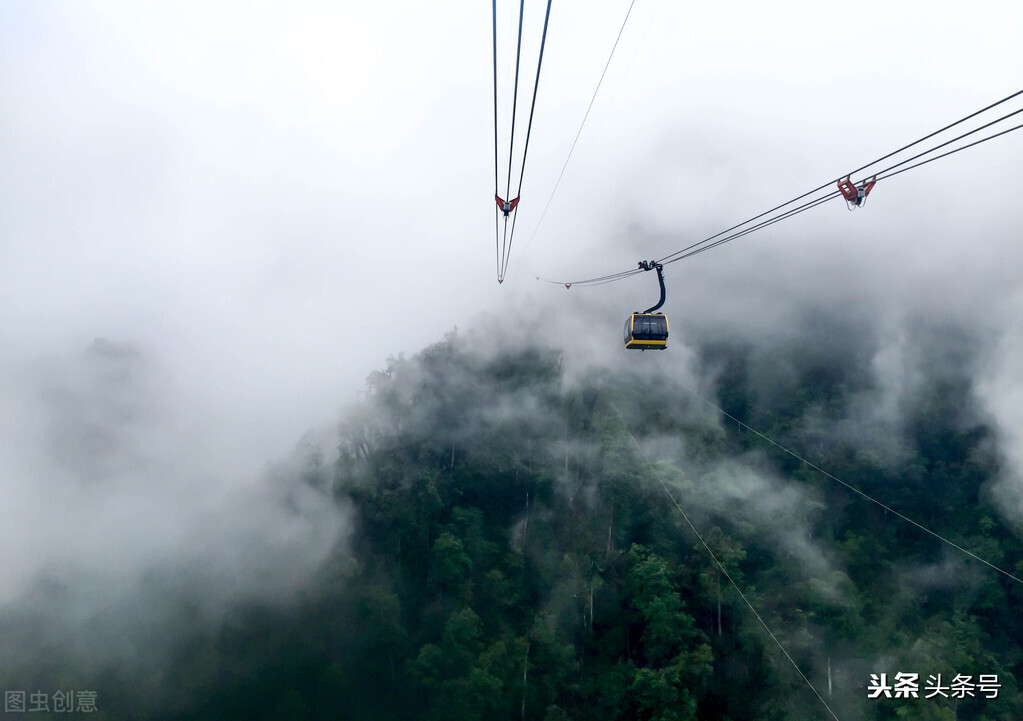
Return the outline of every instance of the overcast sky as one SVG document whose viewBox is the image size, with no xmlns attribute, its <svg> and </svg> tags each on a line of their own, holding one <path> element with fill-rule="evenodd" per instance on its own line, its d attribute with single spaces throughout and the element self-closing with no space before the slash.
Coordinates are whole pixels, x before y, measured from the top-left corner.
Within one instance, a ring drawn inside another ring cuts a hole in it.
<svg viewBox="0 0 1023 721">
<path fill-rule="evenodd" d="M 573 280 L 631 268 L 639 258 L 660 257 L 806 191 L 1023 87 L 1023 5 L 1008 2 L 704 3 L 639 0 L 550 210 L 526 253 L 522 253 L 556 181 L 628 6 L 627 0 L 554 1 L 509 276 L 501 287 L 494 278 L 491 5 L 485 2 L 214 3 L 4 2 L 0 6 L 0 442 L 9 517 L 4 545 L 33 555 L 37 538 L 63 526 L 45 515 L 59 447 L 75 434 L 60 424 L 107 399 L 89 365 L 99 355 L 141 376 L 129 406 L 148 413 L 162 448 L 132 437 L 116 440 L 164 470 L 187 447 L 193 479 L 248 477 L 267 462 L 286 456 L 308 428 L 329 428 L 387 356 L 415 352 L 455 326 L 480 329 L 499 316 L 556 319 L 543 338 L 617 355 L 623 315 L 657 299 L 652 277 L 572 292 L 534 281 L 534 274 Z M 867 207 L 850 214 L 837 201 L 668 269 L 668 311 L 680 342 L 686 329 L 716 324 L 748 330 L 783 327 L 790 306 L 836 299 L 896 316 L 913 311 L 988 325 L 998 331 L 986 385 L 1006 428 L 1013 424 L 1021 374 L 1010 360 L 1023 346 L 1023 232 L 1023 136 L 1022 131 L 877 185 Z M 506 137 L 517 3 L 498 0 L 502 137 Z M 545 3 L 526 0 L 520 106 L 528 102 Z M 109 471 L 127 480 L 138 466 Z"/>
</svg>

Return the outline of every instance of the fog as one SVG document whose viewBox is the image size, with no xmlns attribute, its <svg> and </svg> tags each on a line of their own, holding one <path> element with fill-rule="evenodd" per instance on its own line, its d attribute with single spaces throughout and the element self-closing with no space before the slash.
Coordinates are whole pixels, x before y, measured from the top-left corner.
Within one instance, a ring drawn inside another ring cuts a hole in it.
<svg viewBox="0 0 1023 721">
<path fill-rule="evenodd" d="M 766 7 L 742 11 L 638 3 L 575 154 L 538 232 L 533 236 L 625 11 L 624 3 L 555 4 L 508 281 L 493 282 L 490 7 L 353 6 L 178 3 L 153 7 L 15 2 L 0 7 L 0 458 L 1 605 L 12 613 L 35 607 L 71 628 L 146 595 L 145 578 L 194 598 L 211 620 L 242 598 L 286 603 L 329 554 L 344 547 L 351 520 L 325 490 L 340 423 L 387 357 L 414 353 L 458 325 L 483 347 L 539 343 L 561 348 L 568 382 L 600 369 L 645 368 L 710 395 L 717 370 L 699 360 L 702 347 L 719 342 L 747 343 L 757 355 L 761 387 L 784 389 L 786 349 L 796 343 L 823 358 L 859 357 L 877 380 L 858 400 L 860 422 L 826 430 L 833 437 L 854 434 L 867 451 L 898 457 L 900 424 L 924 379 L 949 374 L 975 383 L 977 404 L 965 416 L 993 423 L 1004 473 L 991 490 L 1006 518 L 1023 529 L 1023 203 L 1023 136 L 1012 134 L 877 185 L 866 207 L 849 214 L 837 201 L 666 269 L 673 347 L 665 354 L 626 355 L 619 347 L 623 317 L 657 299 L 653 274 L 591 289 L 537 283 L 534 275 L 567 281 L 619 271 L 676 250 L 797 195 L 1019 89 L 1018 38 L 1023 8 L 981 2 L 967 13 L 931 3 Z M 709 514 L 739 501 L 775 519 L 806 502 L 780 480 L 733 469 L 717 495 L 701 499 Z M 804 540 L 798 514 L 776 542 L 824 574 L 830 564 Z M 508 77 L 512 16 L 502 6 L 499 70 Z M 538 44 L 540 7 L 529 2 L 524 57 Z M 531 411 L 510 404 L 491 410 L 502 417 Z M 933 572 L 923 568 L 913 578 L 926 586 Z"/>
</svg>

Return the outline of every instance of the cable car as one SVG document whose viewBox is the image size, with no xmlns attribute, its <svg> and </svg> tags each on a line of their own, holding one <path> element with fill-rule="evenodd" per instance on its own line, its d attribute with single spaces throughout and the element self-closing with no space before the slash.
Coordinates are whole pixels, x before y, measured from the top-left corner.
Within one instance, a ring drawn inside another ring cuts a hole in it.
<svg viewBox="0 0 1023 721">
<path fill-rule="evenodd" d="M 666 349 L 668 333 L 668 324 L 667 317 L 660 313 L 632 313 L 626 321 L 624 331 L 625 349 Z"/>
<path fill-rule="evenodd" d="M 635 312 L 629 316 L 625 323 L 624 334 L 625 348 L 642 350 L 651 349 L 665 349 L 667 345 L 668 333 L 668 324 L 667 317 L 663 314 L 654 312 L 664 304 L 666 292 L 663 277 L 663 270 L 662 265 L 653 261 L 641 261 L 638 266 L 645 271 L 656 270 L 660 288 L 660 300 L 656 305 L 642 312 Z"/>
</svg>

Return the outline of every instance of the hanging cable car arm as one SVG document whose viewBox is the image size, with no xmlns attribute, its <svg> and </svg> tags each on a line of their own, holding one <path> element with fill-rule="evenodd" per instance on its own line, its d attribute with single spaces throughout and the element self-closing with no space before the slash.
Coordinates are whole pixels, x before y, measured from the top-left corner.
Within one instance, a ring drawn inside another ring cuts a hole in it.
<svg viewBox="0 0 1023 721">
<path fill-rule="evenodd" d="M 659 302 L 642 313 L 649 314 L 657 310 L 664 304 L 666 297 L 666 292 L 663 275 L 663 266 L 659 263 L 652 261 L 640 261 L 638 265 L 643 271 L 656 270 L 660 288 L 660 295 Z"/>
</svg>

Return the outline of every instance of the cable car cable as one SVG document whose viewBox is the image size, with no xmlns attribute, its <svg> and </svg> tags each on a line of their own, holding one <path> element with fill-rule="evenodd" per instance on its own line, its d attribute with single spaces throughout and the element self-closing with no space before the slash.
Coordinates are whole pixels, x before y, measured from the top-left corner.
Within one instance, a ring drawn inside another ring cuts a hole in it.
<svg viewBox="0 0 1023 721">
<path fill-rule="evenodd" d="M 505 266 L 506 262 L 508 242 L 508 229 L 507 218 L 503 230 L 503 234 L 498 272 L 498 282 L 503 284 Z M 513 215 L 512 224 L 514 228 L 515 217 L 517 216 L 517 210 Z"/>
<path fill-rule="evenodd" d="M 512 116 L 506 193 L 506 197 L 510 202 L 510 187 L 514 142 L 515 126 L 517 114 L 517 97 L 521 52 L 521 44 L 524 13 L 524 0 L 520 0 L 520 12 L 516 56 Z M 499 283 L 503 282 L 503 269 L 507 255 L 508 241 L 508 230 L 506 221 L 501 253 L 502 258 L 501 267 L 498 278 Z"/>
<path fill-rule="evenodd" d="M 552 0 L 548 0 L 539 53 L 538 63 L 533 92 L 521 167 L 516 198 L 521 197 L 521 192 L 533 120 L 544 51 L 549 22 Z M 502 266 L 499 272 L 499 280 L 502 281 L 506 273 L 512 247 L 517 217 L 517 206 L 512 221 L 512 228 Z"/>
<path fill-rule="evenodd" d="M 496 17 L 497 9 L 497 0 L 493 0 L 493 87 L 494 91 L 493 95 L 494 103 L 494 160 L 495 182 L 495 196 L 499 191 L 498 162 L 498 106 L 497 61 L 497 21 Z"/>
<path fill-rule="evenodd" d="M 813 200 L 803 205 L 762 222 L 751 228 L 747 228 L 699 250 L 694 250 L 724 234 L 737 229 L 769 214 L 830 186 L 832 183 L 827 183 L 734 226 L 668 255 L 657 261 L 663 264 L 669 264 L 737 238 L 809 209 L 841 194 L 834 192 L 825 197 Z M 1023 108 L 1007 114 L 997 119 L 889 167 L 877 173 L 877 180 L 898 174 L 889 171 L 991 126 L 1020 113 Z M 927 139 L 1023 93 L 1021 90 L 920 139 L 859 168 L 851 172 L 857 173 Z M 936 159 L 946 156 L 1016 130 L 1021 126 L 1017 126 L 912 166 L 914 168 Z M 600 285 L 612 275 L 583 280 L 557 283 L 564 285 Z M 617 275 L 623 278 L 633 274 L 632 272 L 623 272 Z M 904 168 L 900 173 L 912 168 Z"/>
<path fill-rule="evenodd" d="M 690 388 L 686 388 L 692 395 L 725 417 L 735 422 L 795 459 L 841 485 L 865 499 L 875 504 L 928 534 L 1011 579 L 1023 585 L 1023 580 L 975 554 L 914 520 L 906 516 L 854 486 L 833 475 L 730 414 L 719 407 Z"/>
<path fill-rule="evenodd" d="M 766 622 L 731 576 L 687 515 L 651 462 L 647 461 L 634 435 L 630 431 L 629 436 L 633 443 L 639 456 L 657 480 L 675 508 L 680 514 L 718 568 L 735 589 L 750 610 L 796 671 L 836 721 L 841 721 L 825 700 L 821 694 L 802 671 Z M 612 401 L 611 405 L 615 410 L 620 422 L 626 425 L 617 406 Z"/>
<path fill-rule="evenodd" d="M 493 0 L 493 89 L 494 111 L 494 156 L 495 196 L 499 193 L 498 146 L 498 102 L 497 49 L 497 0 Z M 500 258 L 499 237 L 500 233 L 499 220 L 500 209 L 495 206 L 495 254 L 496 274 L 500 277 Z"/>
<path fill-rule="evenodd" d="M 850 175 L 864 170 L 869 167 L 889 158 L 962 123 L 1012 99 L 1023 94 L 1023 90 L 1020 90 L 969 115 L 923 137 L 864 166 L 855 170 L 851 171 Z M 828 186 L 826 185 L 811 192 L 815 192 Z M 842 179 L 839 178 L 827 185 L 837 182 Z M 800 196 L 797 200 L 804 196 Z"/>
<path fill-rule="evenodd" d="M 861 167 L 851 171 L 850 175 L 854 173 L 858 173 L 867 168 L 889 158 L 960 124 L 1016 97 L 1023 94 L 1023 89 L 1001 99 L 995 102 L 919 139 L 885 155 Z M 793 199 L 762 213 L 706 239 L 700 243 L 714 239 L 719 236 L 729 232 L 771 213 L 812 194 L 828 187 L 841 179 L 840 177 L 832 181 L 807 192 Z M 550 197 L 539 222 L 533 236 L 534 238 L 553 197 L 554 193 Z M 571 284 L 581 284 L 586 281 L 577 281 Z M 672 256 L 667 256 L 660 262 L 668 262 L 666 259 Z M 526 247 L 527 249 L 532 241 L 532 237 Z M 568 159 L 566 159 L 565 167 L 567 167 Z M 688 248 L 678 252 L 685 252 Z M 572 147 L 574 151 L 575 144 L 573 143 Z M 571 150 L 568 157 L 571 158 Z M 564 174 L 564 166 L 561 173 Z M 556 183 L 555 190 L 558 188 Z M 560 184 L 560 175 L 558 182 Z M 581 132 L 582 126 L 579 127 Z"/>
<path fill-rule="evenodd" d="M 765 221 L 752 228 L 745 229 L 731 236 L 700 250 L 693 252 L 686 252 L 692 250 L 725 233 L 740 228 L 745 225 L 772 212 L 780 209 L 815 192 L 819 191 L 832 185 L 828 183 L 797 197 L 770 210 L 753 217 L 728 229 L 689 246 L 681 250 L 671 254 L 659 260 L 662 264 L 667 264 L 695 254 L 716 246 L 733 239 L 740 237 L 753 231 L 767 226 L 798 213 L 792 211 L 788 211 L 775 218 Z M 916 144 L 967 120 L 1018 95 L 1023 94 L 1023 90 L 1016 93 L 988 106 L 982 110 L 974 113 L 931 134 L 920 140 L 905 146 L 897 151 L 888 154 L 852 172 L 856 173 L 898 153 Z M 890 167 L 879 173 L 878 179 L 882 179 L 880 173 L 885 173 L 906 163 L 930 153 L 955 141 L 961 139 L 1023 111 L 1022 109 L 1008 114 L 998 119 L 926 151 Z M 838 193 L 834 193 L 824 198 L 812 201 L 794 210 L 800 212 L 823 202 L 839 195 Z M 1006 133 L 1018 128 L 1012 128 L 1012 129 L 1002 132 L 966 146 L 959 149 L 964 149 Z M 569 285 L 589 285 L 590 281 L 574 281 Z M 882 177 L 891 177 L 898 173 L 892 173 Z M 947 153 L 932 159 L 935 159 L 952 153 Z M 603 280 L 603 278 L 589 280 Z M 913 166 L 917 167 L 923 163 Z"/>
<path fill-rule="evenodd" d="M 1021 128 L 1022 124 L 947 152 L 898 171 L 885 175 L 881 174 L 928 154 L 950 143 L 972 134 L 1004 119 L 1023 111 L 1023 108 L 988 124 L 899 163 L 879 172 L 877 176 L 878 181 L 894 176 L 933 161 L 987 141 Z M 667 264 L 687 258 L 748 234 L 802 212 L 839 196 L 838 191 L 829 195 L 810 202 L 783 214 L 773 219 L 768 220 L 704 247 L 692 251 L 671 259 L 660 261 Z M 689 247 L 694 248 L 706 240 Z"/>
<path fill-rule="evenodd" d="M 548 0 L 547 5 L 543 30 L 540 47 L 538 63 L 534 86 L 526 137 L 523 154 L 523 157 L 518 186 L 517 196 L 521 195 L 522 183 L 528 150 L 532 124 L 533 120 L 540 76 L 549 21 L 552 0 Z"/>
<path fill-rule="evenodd" d="M 544 278 L 540 276 L 536 276 L 537 280 L 550 284 L 570 286 L 578 284 L 588 286 L 593 286 L 602 285 L 636 275 L 643 271 L 635 269 L 630 270 L 604 276 L 583 281 L 567 282 L 556 281 Z"/>
<path fill-rule="evenodd" d="M 509 155 L 509 160 L 506 191 L 506 198 L 510 199 L 510 184 L 514 143 L 515 125 L 517 110 L 517 96 L 519 72 L 521 53 L 521 45 L 524 9 L 524 4 L 525 0 L 520 0 L 520 14 L 518 32 L 518 37 L 516 55 L 516 65 L 514 85 L 511 133 Z"/>
<path fill-rule="evenodd" d="M 805 204 L 784 213 L 774 218 L 763 221 L 755 226 L 741 231 L 703 247 L 697 248 L 686 254 L 664 262 L 665 265 L 693 256 L 719 246 L 730 241 L 744 236 L 811 209 L 826 202 L 840 197 L 841 193 L 837 191 L 826 196 L 810 201 Z"/>
<path fill-rule="evenodd" d="M 666 265 L 705 251 L 732 240 L 786 219 L 841 196 L 841 192 L 835 191 L 826 196 L 810 201 L 798 207 L 785 212 L 774 218 L 763 221 L 755 226 L 745 229 L 725 238 L 721 239 L 710 245 L 698 248 L 704 240 L 689 247 L 696 249 L 684 255 L 661 263 Z M 568 286 L 577 285 L 592 287 L 618 281 L 636 274 L 643 270 L 631 270 L 587 280 L 565 283 L 537 277 L 537 279 L 548 283 Z"/>
<path fill-rule="evenodd" d="M 514 236 L 514 233 L 517 221 L 517 208 L 512 214 L 511 233 L 506 250 L 502 257 L 502 263 L 499 278 L 499 282 L 503 282 L 507 269 L 508 262 L 510 258 L 510 251 Z M 506 238 L 508 235 L 507 223 L 506 222 L 505 231 Z"/>
<path fill-rule="evenodd" d="M 521 54 L 521 45 L 524 8 L 524 0 L 520 0 L 520 12 L 516 53 L 515 76 L 513 94 L 513 104 L 511 116 L 510 142 L 506 197 L 510 201 L 508 194 L 510 191 L 511 173 L 514 145 L 514 136 L 517 108 L 517 100 L 518 82 Z M 493 48 L 494 70 L 494 115 L 495 137 L 495 198 L 499 197 L 498 182 L 498 115 L 497 92 L 497 41 L 496 0 L 493 0 Z M 503 282 L 502 268 L 503 259 L 507 252 L 508 239 L 507 222 L 502 239 L 500 230 L 499 215 L 495 215 L 495 240 L 497 260 L 497 278 L 499 283 Z M 495 213 L 501 211 L 499 206 Z"/>
<path fill-rule="evenodd" d="M 997 119 L 976 128 L 959 136 L 927 150 L 876 173 L 879 176 L 912 161 L 929 154 L 954 142 L 960 140 L 1020 113 L 1023 113 L 1023 107 Z M 980 141 L 963 146 L 958 149 L 963 149 L 1000 135 L 1010 132 L 1017 128 L 1010 128 L 1010 129 L 984 139 Z M 932 159 L 940 158 L 952 153 L 947 153 Z M 891 177 L 892 174 L 883 177 Z"/>
<path fill-rule="evenodd" d="M 1023 108 L 1015 111 L 961 135 L 907 159 L 876 173 L 878 176 L 891 170 L 937 150 L 950 144 L 989 127 L 1006 119 L 1022 112 L 1023 112 Z M 697 243 L 663 258 L 658 261 L 663 263 L 670 262 L 674 262 L 669 259 L 676 255 L 683 253 L 701 244 L 705 243 L 722 234 L 746 224 L 762 216 L 786 206 L 811 194 L 819 191 L 832 185 L 834 183 L 828 183 L 804 194 L 782 205 L 744 222 L 730 229 L 711 237 Z M 904 147 L 898 151 L 890 153 L 882 158 L 853 171 L 849 175 L 853 173 L 857 173 L 873 165 L 902 151 L 909 147 L 916 144 L 921 141 L 917 141 L 917 142 Z M 931 137 L 935 134 L 933 133 L 927 137 Z M 948 126 L 944 129 L 946 129 L 953 126 Z M 976 113 L 973 114 L 975 117 Z"/>
<path fill-rule="evenodd" d="M 982 143 L 997 137 L 1021 129 L 1023 125 L 1019 125 L 981 139 L 935 156 L 925 161 L 892 173 L 887 172 L 911 162 L 948 144 L 964 138 L 975 133 L 1023 112 L 1023 107 L 1005 116 L 973 130 L 911 157 L 884 170 L 878 172 L 877 180 L 880 181 L 928 164 L 941 158 Z M 665 265 L 691 257 L 709 250 L 730 240 L 734 240 L 755 231 L 786 219 L 820 205 L 824 202 L 838 197 L 841 192 L 835 192 L 815 200 L 811 200 L 802 206 L 787 212 L 778 217 L 761 223 L 719 240 L 697 250 L 670 260 L 661 260 Z M 690 245 L 691 249 L 707 240 L 702 240 L 701 242 Z M 881 173 L 888 173 L 886 176 Z"/>
<path fill-rule="evenodd" d="M 908 144 L 897 150 L 887 154 L 863 166 L 852 171 L 849 175 L 860 172 L 874 165 L 960 124 L 1015 97 L 1023 94 L 1022 89 L 992 104 L 938 130 L 918 140 Z M 706 239 L 702 243 L 715 238 L 749 223 L 795 202 L 805 197 L 828 187 L 842 179 L 838 178 L 827 183 L 747 220 Z M 664 257 L 660 262 L 665 262 L 671 255 Z M 1010 116 L 1004 116 L 1000 120 L 1005 118 Z M 684 252 L 688 248 L 678 252 Z"/>
<path fill-rule="evenodd" d="M 731 584 L 755 617 L 778 647 L 799 675 L 824 706 L 835 721 L 841 721 L 821 694 L 807 677 L 740 588 L 711 549 L 709 545 L 686 514 L 659 474 L 651 467 L 653 474 L 673 504 L 718 568 Z"/>
<path fill-rule="evenodd" d="M 571 158 L 582 131 L 600 88 L 633 8 L 635 0 L 631 0 L 629 7 L 609 56 L 578 130 L 554 187 L 538 222 L 525 247 L 523 253 L 530 246 L 538 231 L 549 208 Z"/>
<path fill-rule="evenodd" d="M 952 150 L 935 157 L 928 159 L 909 167 L 887 175 L 878 177 L 878 180 L 889 178 L 912 169 L 916 168 L 936 160 L 958 152 L 1016 130 L 1023 128 L 1023 123 L 969 144 Z"/>
<path fill-rule="evenodd" d="M 974 559 L 1022 585 L 1023 580 L 991 563 L 881 502 L 857 488 L 833 475 L 768 437 L 717 406 L 691 389 L 685 388 L 695 397 L 725 417 L 735 422 L 812 469 L 833 480 L 862 497 Z M 821 695 L 805 675 L 724 567 L 671 492 L 667 484 L 656 470 L 652 463 L 644 459 L 644 461 L 686 523 L 699 540 L 718 568 L 725 576 L 778 647 L 836 721 L 839 719 Z M 634 436 L 631 432 L 629 435 L 640 457 L 643 458 L 643 452 Z M 611 403 L 619 419 L 624 424 L 621 414 L 615 403 Z"/>
</svg>

